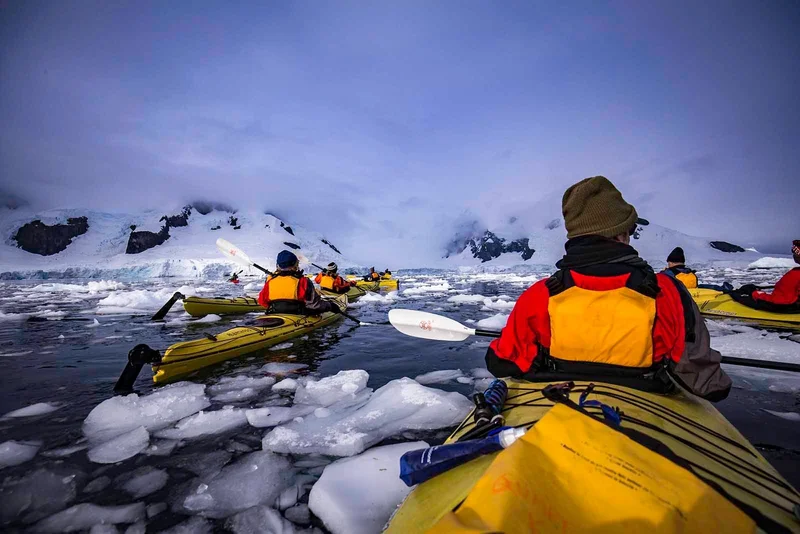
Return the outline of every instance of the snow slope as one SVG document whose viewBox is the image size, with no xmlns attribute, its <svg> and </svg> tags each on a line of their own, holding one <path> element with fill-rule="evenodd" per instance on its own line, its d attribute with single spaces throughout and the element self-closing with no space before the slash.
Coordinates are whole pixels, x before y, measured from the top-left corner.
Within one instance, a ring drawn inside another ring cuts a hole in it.
<svg viewBox="0 0 800 534">
<path fill-rule="evenodd" d="M 0 208 L 0 278 L 100 278 L 200 277 L 219 276 L 233 269 L 236 265 L 222 257 L 215 247 L 216 238 L 222 237 L 239 246 L 257 263 L 267 268 L 274 268 L 274 259 L 280 250 L 289 249 L 285 242 L 294 243 L 309 261 L 323 265 L 334 260 L 343 268 L 355 265 L 322 241 L 323 235 L 298 226 L 290 225 L 293 235 L 284 228 L 287 224 L 276 217 L 256 211 L 240 211 L 234 214 L 240 229 L 235 229 L 229 222 L 230 212 L 214 210 L 204 215 L 193 209 L 186 227 L 170 227 L 170 239 L 164 243 L 138 254 L 125 254 L 132 225 L 136 225 L 136 231 L 146 230 L 156 232 L 161 228 L 160 216 L 178 214 L 182 208 L 174 206 L 168 209 L 151 210 L 140 213 L 111 213 L 77 209 L 53 210 L 37 213 L 24 208 L 13 210 Z M 66 222 L 67 217 L 87 216 L 89 224 L 88 232 L 78 237 L 62 252 L 49 256 L 40 256 L 18 248 L 13 237 L 20 226 L 37 218 L 47 225 Z"/>
</svg>

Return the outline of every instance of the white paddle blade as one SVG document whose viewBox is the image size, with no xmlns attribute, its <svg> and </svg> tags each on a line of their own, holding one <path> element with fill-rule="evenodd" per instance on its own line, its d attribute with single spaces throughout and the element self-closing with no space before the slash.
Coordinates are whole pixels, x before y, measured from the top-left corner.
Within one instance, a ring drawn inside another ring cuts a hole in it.
<svg viewBox="0 0 800 534">
<path fill-rule="evenodd" d="M 427 339 L 447 341 L 462 341 L 475 334 L 475 329 L 471 329 L 452 319 L 439 315 L 421 311 L 402 309 L 391 309 L 388 315 L 390 323 L 399 331 L 409 336 Z"/>
<path fill-rule="evenodd" d="M 253 263 L 247 255 L 239 248 L 223 238 L 218 238 L 216 242 L 216 246 L 225 256 L 242 265 L 249 267 L 253 265 Z"/>
</svg>

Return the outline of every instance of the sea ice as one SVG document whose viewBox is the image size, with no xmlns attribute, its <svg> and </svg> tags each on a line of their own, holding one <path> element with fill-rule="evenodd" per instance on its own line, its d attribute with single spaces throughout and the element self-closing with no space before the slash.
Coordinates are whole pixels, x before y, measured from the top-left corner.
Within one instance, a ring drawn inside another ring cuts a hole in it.
<svg viewBox="0 0 800 534">
<path fill-rule="evenodd" d="M 370 374 L 363 370 L 342 370 L 335 375 L 316 380 L 309 380 L 303 385 L 299 385 L 296 389 L 294 400 L 298 404 L 311 404 L 319 406 L 329 406 L 340 401 L 355 399 L 357 393 L 365 389 Z"/>
<path fill-rule="evenodd" d="M 272 388 L 273 391 L 294 391 L 299 386 L 296 380 L 290 378 L 286 378 L 275 384 Z"/>
<path fill-rule="evenodd" d="M 306 405 L 296 405 L 291 407 L 287 407 L 271 406 L 254 409 L 245 410 L 245 415 L 250 425 L 255 427 L 262 428 L 276 426 L 299 417 L 303 417 L 314 411 L 315 407 Z"/>
<path fill-rule="evenodd" d="M 116 463 L 125 460 L 134 456 L 146 448 L 149 443 L 149 433 L 144 427 L 140 426 L 128 432 L 117 436 L 94 447 L 90 448 L 87 454 L 90 461 L 97 463 Z"/>
<path fill-rule="evenodd" d="M 430 447 L 426 442 L 418 441 L 374 448 L 354 457 L 339 460 L 327 466 L 318 482 L 312 487 L 309 502 L 310 510 L 323 521 L 328 529 L 335 534 L 369 534 L 380 532 L 394 510 L 411 490 L 399 478 L 399 459 L 407 451 Z"/>
<path fill-rule="evenodd" d="M 180 440 L 195 438 L 206 435 L 222 433 L 247 423 L 244 409 L 227 407 L 220 410 L 210 412 L 202 411 L 179 421 L 173 428 L 164 429 L 156 432 L 155 437 Z"/>
<path fill-rule="evenodd" d="M 293 347 L 293 342 L 284 342 L 286 343 L 281 343 L 273 346 L 268 350 L 272 351 L 276 351 L 283 350 Z"/>
<path fill-rule="evenodd" d="M 152 393 L 142 396 L 135 394 L 113 397 L 102 402 L 91 411 L 83 423 L 83 432 L 91 442 L 101 442 L 141 426 L 150 431 L 160 429 L 210 406 L 210 402 L 206 396 L 204 385 L 185 382 L 180 382 L 159 389 Z"/>
<path fill-rule="evenodd" d="M 442 370 L 429 372 L 421 375 L 416 376 L 415 380 L 419 383 L 425 385 L 429 384 L 444 383 L 463 377 L 463 372 L 459 369 L 454 369 L 452 370 Z"/>
<path fill-rule="evenodd" d="M 41 468 L 27 474 L 20 478 L 6 478 L 0 486 L 0 521 L 4 524 L 14 520 L 20 521 L 27 524 L 34 522 L 62 509 L 75 499 L 79 482 L 86 476 L 77 469 L 65 466 L 54 466 L 47 469 Z"/>
<path fill-rule="evenodd" d="M 162 469 L 157 469 L 150 466 L 144 466 L 132 472 L 124 474 L 117 478 L 115 482 L 126 492 L 136 499 L 146 496 L 162 488 L 166 485 L 168 479 L 168 475 L 166 471 Z"/>
<path fill-rule="evenodd" d="M 208 314 L 201 318 L 196 320 L 191 321 L 192 324 L 203 323 L 211 323 L 220 321 L 222 319 L 221 316 L 214 314 Z"/>
<path fill-rule="evenodd" d="M 62 405 L 44 402 L 42 403 L 38 403 L 21 408 L 10 412 L 4 415 L 3 417 L 14 418 L 29 417 L 47 414 L 59 409 Z"/>
<path fill-rule="evenodd" d="M 193 517 L 166 530 L 162 530 L 160 534 L 210 534 L 214 531 L 211 523 L 201 517 Z"/>
<path fill-rule="evenodd" d="M 189 485 L 187 494 L 178 501 L 178 510 L 215 518 L 226 517 L 250 507 L 273 502 L 284 489 L 291 484 L 295 473 L 288 459 L 265 450 L 243 455 L 236 463 L 224 467 L 218 474 L 205 479 L 196 479 Z"/>
<path fill-rule="evenodd" d="M 275 362 L 269 362 L 261 368 L 262 371 L 273 375 L 287 375 L 296 373 L 300 370 L 307 368 L 309 366 L 305 364 L 299 364 Z"/>
<path fill-rule="evenodd" d="M 0 469 L 21 464 L 34 458 L 42 444 L 38 442 L 21 442 L 10 440 L 0 444 Z"/>
<path fill-rule="evenodd" d="M 316 453 L 337 456 L 351 456 L 359 453 L 382 440 L 409 430 L 431 430 L 449 427 L 459 423 L 472 407 L 472 403 L 461 394 L 444 392 L 423 386 L 407 377 L 390 382 L 376 391 L 365 404 L 346 410 L 335 411 L 327 418 L 307 418 L 280 426 L 267 433 L 262 441 L 264 449 L 282 453 L 301 454 Z"/>
<path fill-rule="evenodd" d="M 276 510 L 267 506 L 259 505 L 248 509 L 236 514 L 228 519 L 225 524 L 226 528 L 236 534 L 259 534 L 263 533 L 274 534 L 295 534 L 296 531 L 292 523 L 282 517 L 280 513 Z"/>
<path fill-rule="evenodd" d="M 763 257 L 747 265 L 749 269 L 766 269 L 773 268 L 790 269 L 796 266 L 792 257 Z"/>
<path fill-rule="evenodd" d="M 473 303 L 471 304 L 483 303 L 487 297 L 479 294 L 461 294 L 452 296 L 447 299 L 448 302 L 459 304 L 466 303 Z"/>
<path fill-rule="evenodd" d="M 231 377 L 223 377 L 214 385 L 208 387 L 207 391 L 213 396 L 232 391 L 245 389 L 260 390 L 266 388 L 275 384 L 276 379 L 272 377 L 253 377 L 245 375 L 238 375 Z"/>
<path fill-rule="evenodd" d="M 477 321 L 476 326 L 483 329 L 500 330 L 505 327 L 507 321 L 510 315 L 508 314 L 499 313 L 490 317 Z"/>
<path fill-rule="evenodd" d="M 134 523 L 145 518 L 145 503 L 138 503 L 116 506 L 101 506 L 87 503 L 83 503 L 72 506 L 41 521 L 33 526 L 33 531 L 47 534 L 51 533 L 56 534 L 64 532 L 72 532 L 89 529 L 98 524 L 121 524 Z"/>
</svg>

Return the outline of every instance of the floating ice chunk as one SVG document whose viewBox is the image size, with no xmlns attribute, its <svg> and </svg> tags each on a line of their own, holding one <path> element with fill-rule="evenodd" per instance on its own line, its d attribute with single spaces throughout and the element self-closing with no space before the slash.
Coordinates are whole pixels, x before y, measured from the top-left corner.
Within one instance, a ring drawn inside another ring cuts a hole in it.
<svg viewBox="0 0 800 534">
<path fill-rule="evenodd" d="M 493 301 L 490 299 L 485 299 L 484 302 L 483 310 L 511 310 L 515 305 L 517 301 L 509 301 L 502 299 L 500 299 Z"/>
<path fill-rule="evenodd" d="M 125 530 L 124 534 L 146 534 L 146 530 L 147 530 L 145 521 L 138 521 L 131 525 Z"/>
<path fill-rule="evenodd" d="M 180 440 L 194 438 L 207 435 L 222 433 L 237 427 L 247 424 L 244 410 L 235 408 L 226 407 L 225 409 L 210 412 L 202 411 L 179 421 L 174 427 L 155 432 L 155 437 Z"/>
<path fill-rule="evenodd" d="M 149 432 L 141 426 L 135 429 L 104 442 L 90 449 L 87 454 L 90 461 L 97 463 L 116 463 L 125 460 L 134 456 L 146 448 L 149 443 Z"/>
<path fill-rule="evenodd" d="M 298 384 L 296 380 L 290 378 L 286 378 L 275 384 L 272 388 L 273 391 L 293 391 L 297 389 Z"/>
<path fill-rule="evenodd" d="M 313 404 L 319 406 L 329 406 L 337 402 L 347 399 L 354 399 L 357 393 L 364 389 L 369 378 L 369 374 L 363 370 L 345 370 L 339 372 L 335 375 L 323 378 L 317 381 L 309 380 L 303 385 L 297 387 L 295 395 L 295 402 L 299 404 Z"/>
<path fill-rule="evenodd" d="M 151 443 L 142 453 L 153 456 L 169 456 L 175 448 L 181 443 L 180 440 L 173 440 L 163 439 Z"/>
<path fill-rule="evenodd" d="M 85 493 L 95 493 L 103 490 L 107 488 L 111 483 L 111 479 L 107 476 L 101 476 L 91 481 L 81 490 Z"/>
<path fill-rule="evenodd" d="M 459 304 L 466 303 L 482 303 L 486 297 L 482 295 L 478 294 L 462 294 L 452 296 L 447 299 L 448 302 Z"/>
<path fill-rule="evenodd" d="M 261 533 L 278 534 L 294 534 L 296 531 L 292 523 L 282 517 L 280 513 L 276 510 L 264 505 L 250 508 L 231 517 L 225 523 L 225 527 L 236 534 L 257 534 Z"/>
<path fill-rule="evenodd" d="M 83 423 L 83 433 L 93 442 L 101 442 L 141 426 L 150 431 L 160 429 L 208 407 L 210 403 L 205 394 L 205 385 L 180 382 L 160 389 L 150 394 L 142 396 L 135 394 L 113 397 L 102 402 L 91 411 Z"/>
<path fill-rule="evenodd" d="M 62 405 L 44 402 L 42 403 L 38 403 L 15 410 L 4 415 L 4 417 L 14 418 L 35 416 L 42 415 L 58 410 Z"/>
<path fill-rule="evenodd" d="M 147 518 L 152 518 L 166 510 L 168 507 L 166 503 L 154 503 L 156 504 L 151 504 L 147 506 L 146 510 Z"/>
<path fill-rule="evenodd" d="M 461 394 L 444 392 L 423 386 L 408 377 L 392 381 L 376 391 L 367 403 L 349 410 L 335 411 L 327 418 L 308 418 L 278 427 L 266 434 L 262 441 L 264 449 L 282 453 L 303 454 L 315 453 L 339 456 L 350 456 L 358 453 L 386 438 L 411 430 L 430 430 L 450 427 L 460 422 L 472 407 L 472 403 Z"/>
<path fill-rule="evenodd" d="M 200 517 L 193 517 L 169 529 L 161 531 L 161 534 L 211 534 L 213 531 L 213 527 L 210 522 Z"/>
<path fill-rule="evenodd" d="M 796 267 L 793 258 L 789 257 L 763 257 L 747 265 L 749 269 L 764 269 L 773 268 L 790 269 Z"/>
<path fill-rule="evenodd" d="M 471 377 L 461 376 L 462 377 L 457 377 L 456 380 L 458 383 L 465 384 L 470 384 L 474 381 Z"/>
<path fill-rule="evenodd" d="M 278 375 L 284 375 L 293 374 L 300 370 L 307 368 L 309 366 L 305 364 L 299 364 L 275 362 L 270 362 L 262 367 L 261 370 L 269 374 Z"/>
<path fill-rule="evenodd" d="M 117 480 L 123 490 L 136 499 L 146 496 L 162 488 L 166 485 L 168 479 L 168 475 L 166 471 L 161 469 L 157 469 L 150 466 L 146 466 L 120 476 Z"/>
<path fill-rule="evenodd" d="M 95 328 L 100 326 L 100 322 L 95 318 L 91 324 L 85 326 L 88 328 Z"/>
<path fill-rule="evenodd" d="M 452 370 L 444 370 L 434 371 L 417 376 L 415 379 L 419 384 L 426 384 L 445 383 L 458 378 L 463 377 L 463 372 L 459 369 Z"/>
<path fill-rule="evenodd" d="M 41 453 L 43 456 L 53 458 L 60 458 L 68 456 L 87 448 L 87 444 L 80 444 L 72 446 L 64 447 L 49 450 Z"/>
<path fill-rule="evenodd" d="M 438 284 L 425 285 L 425 284 L 415 287 L 403 290 L 403 295 L 418 295 L 428 293 L 443 293 L 448 291 L 451 287 L 447 281 L 443 281 L 442 283 Z"/>
<path fill-rule="evenodd" d="M 243 456 L 235 463 L 224 468 L 216 475 L 207 479 L 198 479 L 189 484 L 188 493 L 178 503 L 179 507 L 189 512 L 216 518 L 225 517 L 254 506 L 267 503 L 273 503 L 276 498 L 292 481 L 294 474 L 290 461 L 286 458 L 267 451 L 258 451 Z"/>
<path fill-rule="evenodd" d="M 167 288 L 155 291 L 150 290 L 112 291 L 109 295 L 97 302 L 97 313 L 102 314 L 148 314 L 161 308 L 166 301 L 171 298 L 174 292 L 178 291 L 186 295 L 199 293 L 196 289 L 188 286 L 183 286 L 175 290 Z"/>
<path fill-rule="evenodd" d="M 494 375 L 485 368 L 473 368 L 470 372 L 471 376 L 476 379 L 481 378 L 494 378 Z"/>
<path fill-rule="evenodd" d="M 486 329 L 490 329 L 499 330 L 505 327 L 507 321 L 510 315 L 499 313 L 490 317 L 477 321 L 476 326 L 480 328 Z"/>
<path fill-rule="evenodd" d="M 181 455 L 170 459 L 169 465 L 189 471 L 200 477 L 210 478 L 220 472 L 225 465 L 229 462 L 232 456 L 230 452 L 222 450 L 217 450 L 209 453 L 200 452 Z"/>
<path fill-rule="evenodd" d="M 254 377 L 242 375 L 231 377 L 223 377 L 215 385 L 208 387 L 208 392 L 212 395 L 216 395 L 237 390 L 242 390 L 246 388 L 253 390 L 259 390 L 264 389 L 275 384 L 276 379 L 272 377 Z"/>
<path fill-rule="evenodd" d="M 89 529 L 89 534 L 119 534 L 119 530 L 112 524 L 105 524 L 101 523 L 93 526 Z M 127 534 L 127 529 L 125 533 Z"/>
<path fill-rule="evenodd" d="M 300 405 L 296 405 L 291 407 L 266 407 L 246 410 L 245 415 L 249 424 L 254 427 L 261 428 L 275 426 L 299 417 L 303 417 L 314 411 L 314 406 Z"/>
<path fill-rule="evenodd" d="M 284 514 L 286 518 L 293 523 L 300 525 L 306 525 L 310 524 L 311 520 L 309 506 L 305 504 L 299 504 L 285 510 Z"/>
<path fill-rule="evenodd" d="M 293 342 L 284 342 L 286 343 L 281 343 L 273 346 L 268 350 L 272 351 L 276 351 L 283 350 L 293 347 Z"/>
<path fill-rule="evenodd" d="M 35 524 L 33 528 L 35 532 L 56 534 L 64 532 L 72 532 L 89 529 L 96 524 L 124 524 L 136 522 L 145 518 L 145 503 L 139 503 L 117 506 L 102 506 L 86 503 L 82 503 L 55 514 Z"/>
<path fill-rule="evenodd" d="M 399 459 L 407 451 L 429 447 L 427 443 L 419 441 L 385 446 L 371 449 L 355 457 L 339 460 L 326 467 L 319 481 L 312 487 L 309 502 L 310 510 L 323 521 L 328 529 L 335 534 L 369 534 L 380 532 L 396 508 L 411 490 L 399 478 Z"/>
<path fill-rule="evenodd" d="M 794 412 L 781 412 L 769 410 L 764 409 L 764 411 L 770 414 L 783 419 L 796 422 L 800 422 L 800 413 Z"/>
<path fill-rule="evenodd" d="M 51 469 L 38 469 L 18 479 L 10 478 L 6 479 L 0 487 L 0 523 L 5 524 L 15 520 L 28 524 L 36 521 L 62 509 L 75 499 L 77 492 L 77 484 L 86 476 L 79 470 L 63 466 L 56 466 Z"/>
<path fill-rule="evenodd" d="M 213 400 L 219 402 L 240 402 L 254 398 L 258 395 L 258 391 L 251 388 L 244 388 L 244 389 L 225 392 L 212 397 Z"/>
<path fill-rule="evenodd" d="M 21 442 L 10 440 L 0 444 L 0 469 L 21 464 L 33 459 L 41 446 L 41 442 Z"/>
<path fill-rule="evenodd" d="M 222 319 L 221 316 L 214 314 L 209 314 L 199 319 L 190 322 L 193 324 L 200 323 L 211 323 L 220 321 Z"/>
</svg>

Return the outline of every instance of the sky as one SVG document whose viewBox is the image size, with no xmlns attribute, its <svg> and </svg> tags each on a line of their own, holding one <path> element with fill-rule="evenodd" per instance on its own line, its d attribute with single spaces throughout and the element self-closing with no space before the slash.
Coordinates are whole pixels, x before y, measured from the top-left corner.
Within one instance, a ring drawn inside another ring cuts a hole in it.
<svg viewBox="0 0 800 534">
<path fill-rule="evenodd" d="M 135 210 L 202 199 L 265 210 L 328 235 L 341 246 L 381 258 L 441 247 L 457 220 L 474 219 L 487 226 L 550 202 L 556 214 L 562 190 L 584 177 L 603 174 L 612 180 L 645 219 L 683 232 L 758 247 L 761 251 L 788 253 L 789 241 L 800 237 L 800 1 L 750 1 L 550 2 L 422 1 L 167 2 L 0 0 L 0 194 L 14 194 L 37 208 L 78 207 L 113 210 Z"/>
</svg>

